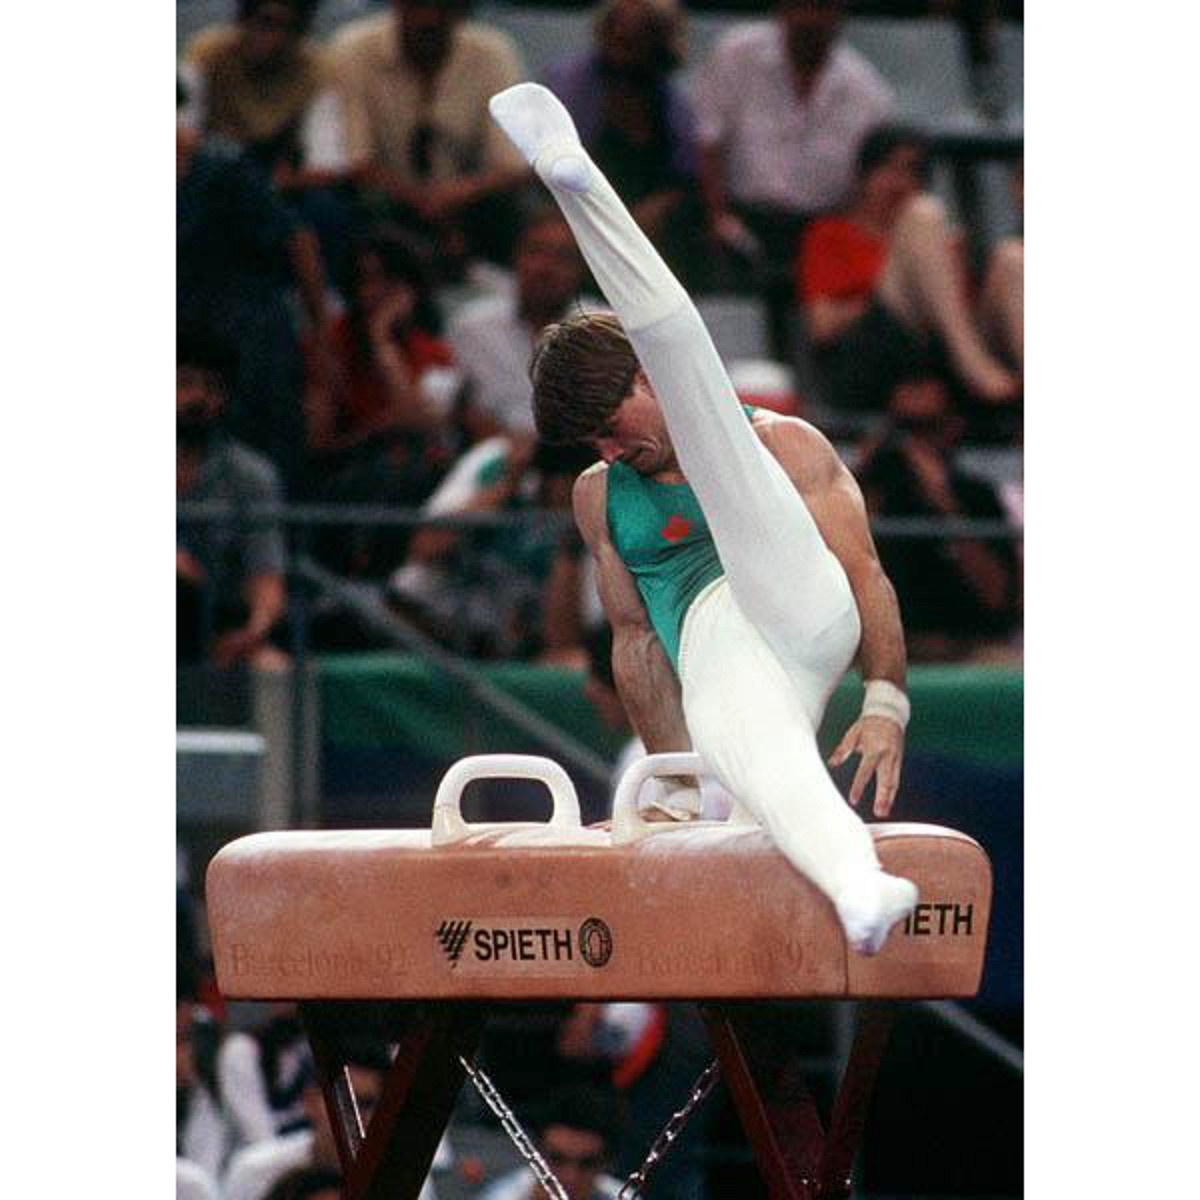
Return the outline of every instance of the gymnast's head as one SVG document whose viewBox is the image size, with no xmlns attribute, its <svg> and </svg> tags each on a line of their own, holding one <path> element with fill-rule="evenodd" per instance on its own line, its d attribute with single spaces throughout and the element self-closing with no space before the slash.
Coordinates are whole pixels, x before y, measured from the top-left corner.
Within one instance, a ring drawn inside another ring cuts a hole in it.
<svg viewBox="0 0 1200 1200">
<path fill-rule="evenodd" d="M 607 463 L 619 461 L 648 476 L 676 467 L 675 454 L 657 398 L 620 323 L 611 314 L 587 313 L 545 327 L 531 360 L 532 402 L 540 440 L 551 444 L 588 446 Z"/>
</svg>

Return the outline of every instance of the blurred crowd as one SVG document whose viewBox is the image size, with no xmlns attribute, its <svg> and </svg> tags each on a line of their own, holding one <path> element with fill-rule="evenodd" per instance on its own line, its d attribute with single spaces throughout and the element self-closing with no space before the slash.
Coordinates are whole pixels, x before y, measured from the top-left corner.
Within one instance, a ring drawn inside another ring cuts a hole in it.
<svg viewBox="0 0 1200 1200">
<path fill-rule="evenodd" d="M 540 328 L 578 309 L 602 306 L 564 222 L 486 113 L 489 96 L 526 76 L 519 47 L 504 32 L 472 18 L 468 0 L 392 0 L 320 40 L 311 33 L 319 0 L 237 0 L 234 23 L 200 31 L 185 44 L 177 75 L 177 498 L 183 505 L 177 544 L 179 662 L 284 666 L 293 644 L 289 582 L 298 550 L 384 599 L 396 617 L 462 654 L 580 664 L 599 613 L 588 566 L 566 526 L 571 480 L 591 454 L 537 446 L 529 406 L 528 358 Z M 759 19 L 733 22 L 699 62 L 687 60 L 687 14 L 679 0 L 604 0 L 595 7 L 591 39 L 540 72 L 570 110 L 588 148 L 704 310 L 704 296 L 737 294 L 761 305 L 767 347 L 756 361 L 728 364 L 744 399 L 810 418 L 834 437 L 879 517 L 966 517 L 1020 524 L 1020 482 L 970 474 L 958 449 L 964 444 L 1019 451 L 1023 400 L 1023 245 L 1019 236 L 998 240 L 978 263 L 930 182 L 932 151 L 927 134 L 899 122 L 896 91 L 844 37 L 847 5 L 836 0 L 781 0 Z M 1013 539 L 881 539 L 881 551 L 897 585 L 916 660 L 986 654 L 1020 636 L 1020 556 Z M 365 505 L 441 517 L 491 513 L 491 524 L 410 526 L 362 521 L 295 532 L 270 514 L 284 504 Z M 352 649 L 383 644 L 352 608 L 325 599 L 305 613 L 309 648 Z M 232 521 L 185 515 L 203 504 L 268 515 Z M 1021 205 L 1020 167 L 1011 176 L 1014 205 Z"/>
</svg>

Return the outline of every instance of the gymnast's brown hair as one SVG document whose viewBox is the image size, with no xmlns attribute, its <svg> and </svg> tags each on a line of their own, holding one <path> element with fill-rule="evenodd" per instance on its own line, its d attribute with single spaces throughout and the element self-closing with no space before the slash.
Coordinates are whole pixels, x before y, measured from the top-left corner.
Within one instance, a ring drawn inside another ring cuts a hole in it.
<svg viewBox="0 0 1200 1200">
<path fill-rule="evenodd" d="M 618 320 L 610 314 L 584 314 L 546 327 L 534 351 L 530 366 L 534 418 L 541 441 L 562 446 L 585 442 L 600 431 L 630 393 L 639 365 L 632 346 Z"/>
</svg>

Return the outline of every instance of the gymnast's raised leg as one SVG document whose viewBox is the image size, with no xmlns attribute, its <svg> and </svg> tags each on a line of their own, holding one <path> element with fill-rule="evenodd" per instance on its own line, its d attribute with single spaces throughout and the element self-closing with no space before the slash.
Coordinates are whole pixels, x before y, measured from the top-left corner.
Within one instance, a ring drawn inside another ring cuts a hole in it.
<svg viewBox="0 0 1200 1200">
<path fill-rule="evenodd" d="M 846 575 L 791 480 L 748 423 L 710 338 L 691 301 L 581 146 L 569 116 L 552 94 L 537 85 L 523 83 L 492 98 L 492 115 L 536 169 L 562 209 L 601 288 L 624 327 L 659 401 L 679 464 L 708 522 L 728 583 L 726 600 L 698 598 L 685 619 L 680 671 L 687 721 L 696 748 L 722 780 L 772 835 L 785 855 L 832 899 L 852 945 L 869 953 L 879 949 L 891 925 L 916 902 L 914 885 L 881 872 L 867 829 L 841 797 L 816 753 L 816 732 L 829 694 L 854 657 L 860 632 L 859 615 Z M 722 713 L 755 701 L 774 702 L 770 719 L 754 722 L 745 711 L 732 723 Z M 757 672 L 742 669 L 756 656 L 763 664 Z"/>
</svg>

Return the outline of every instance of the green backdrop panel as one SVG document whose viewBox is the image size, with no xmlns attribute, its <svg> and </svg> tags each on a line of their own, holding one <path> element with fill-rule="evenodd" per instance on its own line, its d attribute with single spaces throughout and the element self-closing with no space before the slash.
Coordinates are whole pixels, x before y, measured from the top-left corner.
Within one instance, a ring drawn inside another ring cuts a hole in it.
<svg viewBox="0 0 1200 1200">
<path fill-rule="evenodd" d="M 392 653 L 325 656 L 319 662 L 323 741 L 337 746 L 360 749 L 406 749 L 432 760 L 452 760 L 470 752 L 534 749 L 529 738 L 476 702 L 464 686 L 436 671 L 420 658 Z M 909 684 L 913 712 L 908 741 L 909 752 L 939 754 L 992 766 L 1019 766 L 1023 757 L 1023 672 L 1017 669 L 979 666 L 925 666 L 910 669 Z M 602 725 L 583 694 L 583 674 L 568 669 L 508 663 L 479 665 L 480 676 L 606 758 L 612 759 L 624 739 Z M 861 705 L 861 683 L 853 677 L 844 681 L 831 700 L 821 738 L 823 747 L 832 748 Z"/>
</svg>

